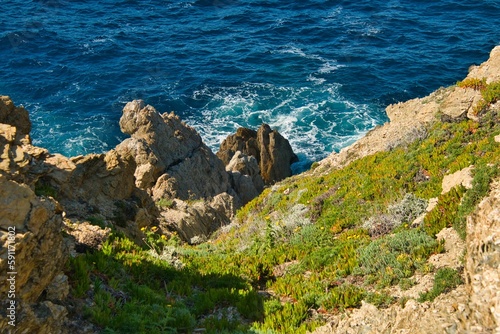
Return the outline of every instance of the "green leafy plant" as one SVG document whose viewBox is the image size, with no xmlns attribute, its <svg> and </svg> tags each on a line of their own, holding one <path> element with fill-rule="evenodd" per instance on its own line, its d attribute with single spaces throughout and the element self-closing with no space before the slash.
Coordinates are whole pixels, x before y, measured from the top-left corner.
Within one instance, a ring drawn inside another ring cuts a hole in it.
<svg viewBox="0 0 500 334">
<path fill-rule="evenodd" d="M 445 267 L 445 268 L 439 268 L 435 275 L 433 287 L 430 291 L 420 294 L 419 301 L 422 302 L 428 301 L 432 301 L 438 296 L 443 293 L 447 292 L 455 288 L 459 285 L 463 283 L 462 279 L 459 273 L 454 269 Z"/>
<path fill-rule="evenodd" d="M 174 208 L 175 206 L 175 201 L 166 198 L 162 198 L 157 201 L 156 202 L 156 206 L 157 206 L 163 209 L 167 209 Z"/>
<path fill-rule="evenodd" d="M 368 279 L 377 283 L 382 287 L 398 283 L 401 279 L 411 277 L 416 269 L 421 269 L 430 255 L 442 251 L 442 245 L 438 242 L 424 233 L 417 230 L 407 230 L 375 240 L 365 247 L 358 250 L 359 256 L 359 266 L 355 269 L 354 273 L 358 275 L 368 275 Z"/>
</svg>

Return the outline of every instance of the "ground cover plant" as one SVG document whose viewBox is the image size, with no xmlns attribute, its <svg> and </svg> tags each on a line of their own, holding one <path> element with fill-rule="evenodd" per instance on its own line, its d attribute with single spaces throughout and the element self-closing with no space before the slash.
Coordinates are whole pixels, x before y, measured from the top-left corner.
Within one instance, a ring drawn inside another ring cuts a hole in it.
<svg viewBox="0 0 500 334">
<path fill-rule="evenodd" d="M 107 333 L 190 333 L 200 330 L 211 333 L 306 333 L 324 322 L 325 316 L 360 306 L 362 300 L 384 307 L 399 301 L 387 291 L 392 286 L 410 287 L 414 273 L 435 273 L 435 288 L 420 297 L 421 301 L 430 300 L 461 283 L 460 273 L 448 268 L 436 270 L 427 262 L 429 256 L 443 251 L 443 244 L 434 237 L 444 227 L 453 227 L 465 238 L 465 218 L 488 191 L 491 180 L 499 175 L 500 146 L 494 139 L 500 132 L 499 112 L 482 111 L 479 121 L 436 122 L 427 129 L 427 136 L 403 147 L 399 147 L 354 161 L 345 168 L 333 170 L 321 175 L 310 173 L 292 177 L 266 190 L 238 212 L 236 221 L 205 243 L 197 246 L 182 244 L 175 236 L 163 237 L 153 228 L 145 231 L 145 244 L 139 245 L 117 233 L 99 249 L 70 259 L 67 270 L 75 300 L 85 300 L 79 306 L 89 320 L 100 326 Z M 474 164 L 473 188 L 458 187 L 442 195 L 441 183 L 444 176 Z M 412 224 L 416 217 L 423 214 L 430 198 L 438 198 L 438 205 L 428 214 L 421 225 Z M 484 89 L 480 81 L 473 86 Z"/>
</svg>

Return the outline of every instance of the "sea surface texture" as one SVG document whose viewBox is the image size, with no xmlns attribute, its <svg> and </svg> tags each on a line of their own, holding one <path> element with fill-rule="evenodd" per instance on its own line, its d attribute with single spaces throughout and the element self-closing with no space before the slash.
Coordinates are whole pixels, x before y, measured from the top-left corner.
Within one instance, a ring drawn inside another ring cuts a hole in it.
<svg viewBox="0 0 500 334">
<path fill-rule="evenodd" d="M 387 120 L 384 111 L 386 104 L 424 96 L 442 86 L 451 85 L 465 76 L 470 65 L 486 61 L 490 50 L 500 43 L 500 2 L 496 0 L 443 1 L 413 0 L 301 1 L 221 0 L 174 1 L 156 0 L 36 0 L 2 0 L 0 23 L 0 94 L 7 95 L 30 111 L 33 124 L 32 136 L 35 144 L 68 156 L 108 151 L 125 137 L 120 131 L 118 123 L 124 103 L 134 99 L 143 99 L 161 112 L 173 111 L 198 130 L 207 144 L 216 151 L 221 141 L 240 126 L 256 128 L 264 121 L 288 138 L 302 161 L 295 167 L 297 171 L 351 143 L 368 130 Z"/>
</svg>

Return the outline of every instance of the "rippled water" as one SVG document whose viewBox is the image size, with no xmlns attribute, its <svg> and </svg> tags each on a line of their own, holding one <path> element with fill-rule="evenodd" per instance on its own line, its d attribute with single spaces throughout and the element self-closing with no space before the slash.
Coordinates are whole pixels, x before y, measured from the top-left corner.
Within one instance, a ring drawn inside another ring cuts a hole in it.
<svg viewBox="0 0 500 334">
<path fill-rule="evenodd" d="M 69 1 L 47 0 L 29 1 L 3 1 L 0 22 L 0 94 L 8 95 L 29 109 L 34 127 L 32 134 L 35 143 L 66 155 L 73 155 L 106 151 L 123 139 L 118 123 L 124 103 L 139 97 L 162 112 L 174 111 L 199 131 L 208 145 L 216 151 L 221 140 L 241 126 L 256 127 L 265 121 L 288 137 L 305 165 L 345 146 L 376 125 L 386 121 L 384 109 L 387 104 L 425 95 L 442 86 L 450 85 L 465 76 L 470 65 L 486 61 L 490 50 L 500 43 L 500 5 L 498 1 L 396 1 L 261 1 L 213 0 L 183 1 L 139 0 Z"/>
</svg>

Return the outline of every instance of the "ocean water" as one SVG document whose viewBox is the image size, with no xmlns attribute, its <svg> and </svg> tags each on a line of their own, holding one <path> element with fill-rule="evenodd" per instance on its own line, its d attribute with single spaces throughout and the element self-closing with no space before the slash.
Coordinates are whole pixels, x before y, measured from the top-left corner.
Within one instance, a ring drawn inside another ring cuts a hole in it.
<svg viewBox="0 0 500 334">
<path fill-rule="evenodd" d="M 491 49 L 500 42 L 500 4 L 498 0 L 443 1 L 415 0 L 304 1 L 210 0 L 173 1 L 159 0 L 3 0 L 0 21 L 0 94 L 11 96 L 16 104 L 22 104 L 30 111 L 33 127 L 32 136 L 35 144 L 69 156 L 107 151 L 126 137 L 120 131 L 118 123 L 124 104 L 133 99 L 143 99 L 161 112 L 174 111 L 200 132 L 205 142 L 215 151 L 224 138 L 241 126 L 256 128 L 264 121 L 288 138 L 301 161 L 295 166 L 298 170 L 353 142 L 371 128 L 386 121 L 384 110 L 387 104 L 423 96 L 442 86 L 451 85 L 465 76 L 470 65 L 485 62 Z"/>
</svg>

